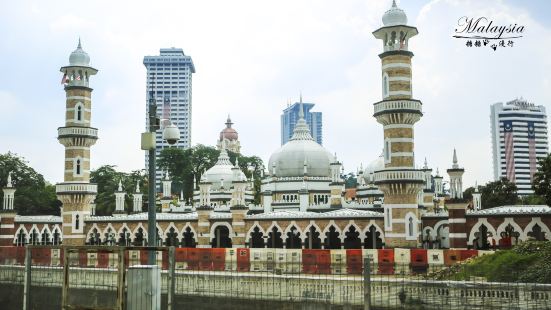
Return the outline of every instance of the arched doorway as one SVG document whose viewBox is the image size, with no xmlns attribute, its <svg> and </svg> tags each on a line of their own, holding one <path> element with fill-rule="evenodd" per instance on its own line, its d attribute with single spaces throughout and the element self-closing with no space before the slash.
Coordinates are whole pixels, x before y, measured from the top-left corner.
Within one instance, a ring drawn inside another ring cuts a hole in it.
<svg viewBox="0 0 551 310">
<path fill-rule="evenodd" d="M 88 244 L 93 245 L 100 245 L 101 243 L 101 239 L 100 234 L 96 228 L 95 227 L 89 235 Z M 57 231 L 55 232 L 54 233 L 54 242 L 55 244 L 55 240 Z"/>
<path fill-rule="evenodd" d="M 491 245 L 488 241 L 488 231 L 487 227 L 483 224 L 482 224 L 474 235 L 475 237 L 473 241 L 473 245 L 475 249 L 483 250 L 487 250 L 489 249 Z"/>
<path fill-rule="evenodd" d="M 286 248 L 291 249 L 301 249 L 302 247 L 302 242 L 300 237 L 300 233 L 297 228 L 293 226 L 287 234 L 287 237 L 285 241 L 286 247 Z"/>
<path fill-rule="evenodd" d="M 61 234 L 58 228 L 56 228 L 54 229 L 53 238 L 53 245 L 57 245 L 61 244 Z M 99 237 L 99 232 L 98 235 Z"/>
<path fill-rule="evenodd" d="M 214 230 L 214 238 L 212 239 L 211 246 L 213 248 L 231 248 L 232 246 L 232 241 L 230 237 L 229 236 L 229 230 L 226 226 L 218 225 Z"/>
<path fill-rule="evenodd" d="M 366 237 L 364 240 L 364 248 L 367 249 L 377 249 L 382 248 L 382 241 L 381 234 L 376 228 L 374 225 L 371 225 L 366 233 Z"/>
<path fill-rule="evenodd" d="M 337 230 L 335 226 L 331 225 L 333 226 L 330 226 L 329 231 L 325 233 L 326 237 L 324 241 L 324 248 L 327 249 L 340 249 L 341 247 L 341 241 L 339 236 L 340 234 Z"/>
<path fill-rule="evenodd" d="M 16 246 L 25 246 L 26 242 L 27 242 L 27 238 L 26 234 L 23 229 L 20 229 L 18 235 L 17 233 Z"/>
<path fill-rule="evenodd" d="M 360 233 L 357 231 L 355 226 L 351 225 L 347 232 L 345 232 L 344 247 L 346 249 L 361 249 L 362 245 L 361 239 L 359 237 Z"/>
<path fill-rule="evenodd" d="M 194 234 L 190 227 L 187 227 L 184 232 L 183 235 L 181 243 L 182 247 L 190 248 L 194 248 L 196 247 L 196 243 L 194 238 Z"/>
<path fill-rule="evenodd" d="M 179 245 L 178 234 L 173 226 L 172 226 L 166 234 L 165 245 L 168 246 L 173 246 L 178 247 Z"/>
<path fill-rule="evenodd" d="M 283 243 L 282 234 L 275 225 L 271 230 L 268 235 L 267 246 L 269 248 L 283 248 Z"/>
<path fill-rule="evenodd" d="M 435 241 L 439 243 L 439 248 L 443 248 L 446 249 L 450 247 L 449 238 L 449 227 L 447 226 L 442 225 L 438 228 L 437 233 L 437 241 Z"/>
<path fill-rule="evenodd" d="M 255 226 L 253 230 L 250 235 L 249 247 L 252 248 L 264 248 L 265 246 L 264 238 L 263 234 L 258 226 Z"/>
<path fill-rule="evenodd" d="M 320 234 L 316 229 L 314 226 L 310 226 L 310 227 L 306 233 L 305 248 L 310 249 L 321 249 L 321 243 Z"/>
</svg>

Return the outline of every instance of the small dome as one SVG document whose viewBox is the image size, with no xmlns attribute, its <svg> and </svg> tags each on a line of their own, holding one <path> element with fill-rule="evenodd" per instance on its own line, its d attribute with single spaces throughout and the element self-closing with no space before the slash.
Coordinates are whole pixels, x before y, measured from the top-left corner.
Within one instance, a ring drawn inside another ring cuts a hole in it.
<svg viewBox="0 0 551 310">
<path fill-rule="evenodd" d="M 235 166 L 230 161 L 226 150 L 222 149 L 215 165 L 206 171 L 201 178 L 201 182 L 208 182 L 212 183 L 211 189 L 216 190 L 220 189 L 222 186 L 226 189 L 230 188 L 233 181 L 239 181 L 246 180 L 245 174 L 239 169 L 234 169 Z"/>
<path fill-rule="evenodd" d="M 385 12 L 382 18 L 383 24 L 385 26 L 407 25 L 408 20 L 406 15 L 404 11 L 401 9 L 397 7 L 395 0 L 393 0 L 393 2 L 392 6 L 389 10 Z"/>
<path fill-rule="evenodd" d="M 223 129 L 220 133 L 220 141 L 223 141 L 221 140 L 226 139 L 232 141 L 238 140 L 238 134 L 236 130 L 231 127 L 233 124 L 228 114 L 228 118 L 226 123 L 226 128 Z"/>
<path fill-rule="evenodd" d="M 90 62 L 90 58 L 88 54 L 82 49 L 80 40 L 79 38 L 79 43 L 77 49 L 71 53 L 70 57 L 69 58 L 69 64 L 72 66 L 88 66 Z"/>
<path fill-rule="evenodd" d="M 302 104 L 299 114 L 299 120 L 296 125 L 292 138 L 278 150 L 272 154 L 269 160 L 269 164 L 270 174 L 275 164 L 275 174 L 279 177 L 295 177 L 304 175 L 304 166 L 306 163 L 307 171 L 307 175 L 312 176 L 331 177 L 330 164 L 335 160 L 334 156 L 312 138 L 309 128 L 303 117 Z"/>
<path fill-rule="evenodd" d="M 375 171 L 379 171 L 384 169 L 385 167 L 383 154 L 382 153 L 379 157 L 367 165 L 367 166 L 363 172 L 363 177 L 366 183 L 373 183 L 373 174 Z"/>
</svg>

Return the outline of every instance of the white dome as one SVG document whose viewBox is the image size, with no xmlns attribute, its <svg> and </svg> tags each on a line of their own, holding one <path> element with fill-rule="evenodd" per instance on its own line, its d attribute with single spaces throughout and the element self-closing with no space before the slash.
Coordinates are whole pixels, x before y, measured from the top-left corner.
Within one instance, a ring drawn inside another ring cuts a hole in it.
<svg viewBox="0 0 551 310">
<path fill-rule="evenodd" d="M 373 173 L 376 171 L 383 170 L 385 167 L 384 158 L 382 153 L 379 157 L 367 165 L 367 166 L 363 172 L 363 177 L 366 183 L 373 183 Z"/>
<path fill-rule="evenodd" d="M 388 11 L 386 11 L 383 16 L 382 19 L 384 26 L 386 26 L 407 25 L 408 20 L 406 15 L 404 11 L 402 9 L 398 8 L 394 0 L 392 6 Z"/>
<path fill-rule="evenodd" d="M 223 183 L 224 188 L 229 189 L 234 176 L 234 172 L 232 170 L 233 166 L 225 149 L 222 149 L 216 164 L 205 172 L 202 177 L 202 181 L 213 183 L 211 189 L 216 190 L 220 188 Z"/>
<path fill-rule="evenodd" d="M 88 66 L 90 62 L 90 58 L 88 54 L 83 50 L 81 46 L 80 40 L 79 38 L 79 43 L 77 49 L 71 53 L 71 54 L 69 58 L 69 62 L 71 66 Z"/>
<path fill-rule="evenodd" d="M 278 150 L 272 154 L 269 160 L 268 170 L 273 174 L 273 168 L 275 164 L 275 175 L 279 177 L 295 177 L 304 175 L 304 165 L 306 164 L 308 176 L 331 177 L 330 163 L 334 161 L 334 156 L 314 140 L 311 135 L 307 124 L 303 117 L 302 106 L 299 115 L 299 120 L 296 125 L 292 138 Z"/>
</svg>

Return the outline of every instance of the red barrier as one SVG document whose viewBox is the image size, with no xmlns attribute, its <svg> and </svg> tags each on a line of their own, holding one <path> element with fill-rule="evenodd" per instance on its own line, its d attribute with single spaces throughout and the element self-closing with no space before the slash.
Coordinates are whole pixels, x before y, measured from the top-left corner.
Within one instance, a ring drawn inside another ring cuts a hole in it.
<svg viewBox="0 0 551 310">
<path fill-rule="evenodd" d="M 460 260 L 462 261 L 468 259 L 472 257 L 477 257 L 478 255 L 478 250 L 460 250 Z"/>
<path fill-rule="evenodd" d="M 12 246 L 2 246 L 4 247 L 0 247 L 0 264 L 14 264 L 12 263 L 16 261 L 16 247 Z"/>
<path fill-rule="evenodd" d="M 36 249 L 31 249 L 31 260 L 33 265 L 50 266 L 51 264 L 51 249 L 49 248 L 34 248 Z"/>
<path fill-rule="evenodd" d="M 302 258 L 303 272 L 313 274 L 331 274 L 331 257 L 330 250 L 326 250 L 302 249 Z"/>
<path fill-rule="evenodd" d="M 423 249 L 411 249 L 410 252 L 410 266 L 413 273 L 426 273 L 428 269 L 428 261 L 427 250 Z"/>
<path fill-rule="evenodd" d="M 224 248 L 213 248 L 212 250 L 211 248 L 212 265 L 212 269 L 216 271 L 223 271 L 225 267 L 225 261 L 226 249 Z"/>
<path fill-rule="evenodd" d="M 162 251 L 162 263 L 161 268 L 164 270 L 168 270 L 169 268 L 169 254 L 168 250 L 164 250 L 166 251 Z"/>
<path fill-rule="evenodd" d="M 175 248 L 175 262 L 186 262 L 187 260 L 187 248 Z"/>
<path fill-rule="evenodd" d="M 88 256 L 86 251 L 82 250 L 78 252 L 78 259 L 79 257 L 78 266 L 81 267 L 88 267 Z"/>
<path fill-rule="evenodd" d="M 444 264 L 448 267 L 458 263 L 461 259 L 461 254 L 460 250 L 456 250 L 448 249 L 449 250 L 444 250 Z"/>
<path fill-rule="evenodd" d="M 15 254 L 16 264 L 23 265 L 25 264 L 25 247 L 16 247 Z"/>
<path fill-rule="evenodd" d="M 346 250 L 346 259 L 347 273 L 350 274 L 362 274 L 363 268 L 362 254 L 362 250 L 360 249 L 350 249 Z"/>
<path fill-rule="evenodd" d="M 512 247 L 512 238 L 510 237 L 504 237 L 506 238 L 501 238 L 498 243 L 499 247 L 502 249 L 508 249 Z"/>
<path fill-rule="evenodd" d="M 102 251 L 98 251 L 97 254 L 97 265 L 95 265 L 99 268 L 108 268 L 109 266 L 109 258 L 110 252 Z"/>
<path fill-rule="evenodd" d="M 211 249 L 206 248 L 204 249 L 195 249 L 198 251 L 199 255 L 199 270 L 209 270 L 207 271 L 213 270 L 213 262 Z"/>
<path fill-rule="evenodd" d="M 240 248 L 238 249 L 237 250 L 237 270 L 240 271 L 250 271 L 250 250 L 247 248 Z"/>
<path fill-rule="evenodd" d="M 378 273 L 387 275 L 394 274 L 394 250 L 392 249 L 378 249 Z"/>
<path fill-rule="evenodd" d="M 143 265 L 148 265 L 149 263 L 149 251 L 145 250 L 140 250 L 140 255 L 139 260 L 140 258 L 140 264 Z"/>
</svg>

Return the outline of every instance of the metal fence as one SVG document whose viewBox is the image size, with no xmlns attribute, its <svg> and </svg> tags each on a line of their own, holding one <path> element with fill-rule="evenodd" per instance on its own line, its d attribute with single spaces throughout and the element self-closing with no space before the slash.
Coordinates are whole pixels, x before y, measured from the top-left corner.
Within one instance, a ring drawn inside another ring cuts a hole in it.
<svg viewBox="0 0 551 310">
<path fill-rule="evenodd" d="M 83 247 L 52 247 L 29 246 L 14 249 L 13 260 L 4 260 L 0 266 L 0 309 L 137 309 L 128 304 L 128 300 L 147 303 L 143 288 L 133 284 L 143 282 L 132 280 L 132 270 L 147 263 L 148 251 L 156 251 L 157 265 L 161 270 L 160 287 L 161 294 L 160 309 L 393 309 L 551 309 L 551 285 L 509 282 L 489 282 L 466 264 L 452 266 L 416 264 L 401 264 L 376 260 L 342 261 L 308 257 L 304 254 L 300 259 L 291 251 L 281 250 L 274 256 L 266 255 L 245 264 L 238 259 L 238 249 L 198 249 L 191 251 L 169 248 L 87 246 Z M 507 270 L 512 274 L 519 271 Z"/>
</svg>

